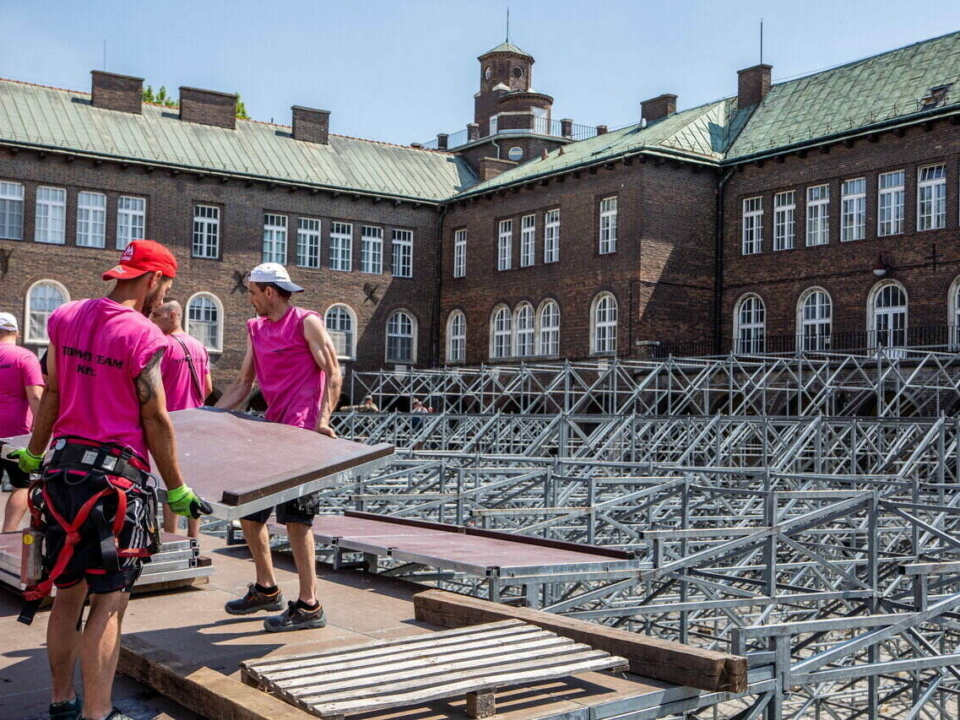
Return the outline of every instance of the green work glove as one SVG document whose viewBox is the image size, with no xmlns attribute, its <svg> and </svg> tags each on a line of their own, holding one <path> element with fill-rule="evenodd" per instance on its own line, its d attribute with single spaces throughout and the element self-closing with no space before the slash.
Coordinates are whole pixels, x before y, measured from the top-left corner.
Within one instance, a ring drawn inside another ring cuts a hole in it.
<svg viewBox="0 0 960 720">
<path fill-rule="evenodd" d="M 212 509 L 210 505 L 203 500 L 186 485 L 181 486 L 167 491 L 167 503 L 170 508 L 175 514 L 188 517 L 199 518 L 201 514 L 208 514 L 212 513 Z"/>
<path fill-rule="evenodd" d="M 12 452 L 7 456 L 11 459 L 18 460 L 18 466 L 20 470 L 29 474 L 37 471 L 42 464 L 44 457 L 42 454 L 38 456 L 30 452 L 28 448 L 23 448 Z"/>
</svg>

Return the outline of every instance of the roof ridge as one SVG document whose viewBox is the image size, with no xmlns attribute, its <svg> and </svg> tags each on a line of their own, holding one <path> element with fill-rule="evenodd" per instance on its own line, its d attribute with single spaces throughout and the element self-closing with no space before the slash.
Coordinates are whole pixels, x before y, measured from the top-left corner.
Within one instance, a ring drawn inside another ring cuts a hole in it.
<svg viewBox="0 0 960 720">
<path fill-rule="evenodd" d="M 23 85 L 53 90 L 61 92 L 75 93 L 89 96 L 91 93 L 79 90 L 75 90 L 37 83 L 10 78 L 0 77 L 0 82 L 8 82 Z"/>
</svg>

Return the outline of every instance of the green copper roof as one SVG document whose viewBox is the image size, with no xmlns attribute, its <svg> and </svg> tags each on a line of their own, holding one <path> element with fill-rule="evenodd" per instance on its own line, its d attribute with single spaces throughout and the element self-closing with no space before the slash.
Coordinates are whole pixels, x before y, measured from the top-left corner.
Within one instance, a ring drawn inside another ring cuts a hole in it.
<svg viewBox="0 0 960 720">
<path fill-rule="evenodd" d="M 289 127 L 237 119 L 235 130 L 179 121 L 177 110 L 144 104 L 141 115 L 91 107 L 89 95 L 0 79 L 0 140 L 109 158 L 165 164 L 298 183 L 433 202 L 446 198 L 474 184 L 477 179 L 464 160 L 452 155 L 330 134 L 328 145 L 293 140 Z"/>
<path fill-rule="evenodd" d="M 507 41 L 502 43 L 480 56 L 481 57 L 494 53 L 502 52 L 507 53 L 511 53 L 523 55 L 529 57 L 533 57 L 516 45 Z"/>
</svg>

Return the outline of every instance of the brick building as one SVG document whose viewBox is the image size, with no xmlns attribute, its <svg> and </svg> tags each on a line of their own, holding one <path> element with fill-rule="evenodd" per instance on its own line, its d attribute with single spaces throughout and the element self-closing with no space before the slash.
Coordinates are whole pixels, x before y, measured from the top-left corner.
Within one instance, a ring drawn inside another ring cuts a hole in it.
<svg viewBox="0 0 960 720">
<path fill-rule="evenodd" d="M 0 80 L 0 307 L 23 318 L 25 342 L 38 350 L 45 343 L 45 318 L 59 302 L 103 292 L 97 275 L 132 237 L 153 237 L 171 243 L 183 268 L 174 292 L 187 308 L 188 329 L 212 349 L 219 385 L 240 365 L 248 307 L 243 274 L 262 259 L 284 262 L 307 291 L 301 304 L 324 312 L 347 366 L 361 369 L 541 359 L 867 348 L 879 345 L 954 345 L 960 253 L 951 242 L 960 224 L 959 163 L 958 32 L 789 82 L 773 84 L 767 64 L 739 71 L 735 96 L 678 112 L 676 95 L 664 94 L 641 103 L 637 123 L 610 132 L 552 118 L 553 98 L 532 89 L 533 57 L 507 42 L 479 57 L 480 79 L 473 122 L 428 144 L 405 147 L 330 134 L 329 112 L 294 106 L 291 127 L 235 119 L 235 95 L 183 87 L 178 110 L 141 103 L 142 80 L 94 71 L 91 94 Z"/>
</svg>

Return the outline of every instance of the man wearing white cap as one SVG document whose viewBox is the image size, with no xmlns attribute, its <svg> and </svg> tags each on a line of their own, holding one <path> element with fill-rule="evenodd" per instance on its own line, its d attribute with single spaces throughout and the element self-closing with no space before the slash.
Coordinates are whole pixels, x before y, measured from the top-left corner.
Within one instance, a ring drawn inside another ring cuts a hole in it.
<svg viewBox="0 0 960 720">
<path fill-rule="evenodd" d="M 247 321 L 248 336 L 245 356 L 238 379 L 224 393 L 216 407 L 235 409 L 245 402 L 256 380 L 268 406 L 266 420 L 308 429 L 333 437 L 337 436 L 328 424 L 339 395 L 342 381 L 336 350 L 318 313 L 290 305 L 291 295 L 304 289 L 292 282 L 286 269 L 278 263 L 264 263 L 251 270 L 248 283 L 249 297 L 258 317 Z M 269 617 L 264 621 L 265 630 L 274 632 L 323 627 L 327 622 L 316 593 L 315 546 L 311 527 L 318 508 L 315 498 L 309 496 L 282 504 L 276 508 L 278 523 L 285 524 L 299 577 L 299 596 L 281 615 Z M 251 551 L 256 569 L 256 582 L 250 584 L 244 597 L 226 603 L 225 610 L 232 614 L 247 614 L 262 610 L 273 611 L 282 609 L 283 598 L 275 579 L 266 524 L 272 508 L 241 519 L 244 536 Z"/>
<path fill-rule="evenodd" d="M 0 311 L 0 438 L 27 434 L 31 431 L 34 417 L 38 408 L 44 384 L 38 359 L 32 352 L 16 344 L 18 336 L 18 324 L 14 315 Z M 6 505 L 2 532 L 17 531 L 27 508 L 27 490 L 29 483 L 29 474 L 19 469 L 17 461 L 3 460 L 0 475 L 5 470 L 13 487 L 13 491 Z"/>
</svg>

